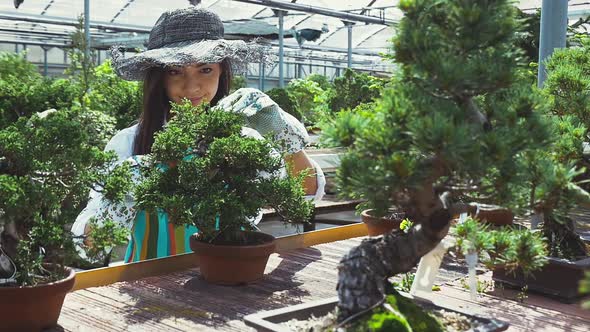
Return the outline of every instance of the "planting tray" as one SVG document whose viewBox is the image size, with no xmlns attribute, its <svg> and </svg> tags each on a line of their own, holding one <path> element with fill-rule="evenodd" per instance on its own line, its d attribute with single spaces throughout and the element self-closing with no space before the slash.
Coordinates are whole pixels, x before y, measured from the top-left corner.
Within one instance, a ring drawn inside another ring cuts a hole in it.
<svg viewBox="0 0 590 332">
<path fill-rule="evenodd" d="M 244 318 L 246 324 L 254 328 L 260 332 L 297 332 L 285 326 L 280 324 L 293 319 L 302 320 L 306 320 L 312 316 L 318 317 L 323 316 L 335 309 L 338 301 L 338 297 L 333 297 L 327 299 L 319 300 L 274 310 L 266 311 L 249 315 Z M 434 304 L 429 301 L 413 297 L 413 301 L 426 309 L 442 309 L 452 312 L 457 312 L 471 319 L 482 323 L 476 328 L 469 331 L 475 332 L 491 332 L 504 331 L 508 328 L 509 324 L 502 321 L 476 316 L 457 310 Z"/>
<path fill-rule="evenodd" d="M 527 284 L 528 290 L 538 292 L 566 303 L 572 303 L 578 300 L 580 296 L 578 289 L 579 283 L 584 277 L 584 271 L 590 271 L 590 257 L 576 261 L 571 261 L 550 257 L 548 257 L 548 263 L 540 270 L 533 272 L 531 276 L 525 278 L 524 274 L 518 269 L 515 274 L 509 273 L 502 269 L 493 270 L 493 280 L 509 286 L 521 288 Z"/>
</svg>

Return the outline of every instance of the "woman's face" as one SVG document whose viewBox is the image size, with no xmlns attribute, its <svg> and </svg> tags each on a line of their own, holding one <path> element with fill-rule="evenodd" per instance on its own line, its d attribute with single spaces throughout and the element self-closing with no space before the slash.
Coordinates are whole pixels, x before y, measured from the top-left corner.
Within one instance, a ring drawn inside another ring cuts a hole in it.
<svg viewBox="0 0 590 332">
<path fill-rule="evenodd" d="M 219 63 L 213 64 L 198 64 L 181 67 L 172 67 L 166 68 L 164 79 L 164 84 L 167 95 L 172 102 L 181 103 L 184 98 L 188 98 L 195 107 L 205 101 L 211 102 L 217 92 L 221 73 L 221 67 Z"/>
</svg>

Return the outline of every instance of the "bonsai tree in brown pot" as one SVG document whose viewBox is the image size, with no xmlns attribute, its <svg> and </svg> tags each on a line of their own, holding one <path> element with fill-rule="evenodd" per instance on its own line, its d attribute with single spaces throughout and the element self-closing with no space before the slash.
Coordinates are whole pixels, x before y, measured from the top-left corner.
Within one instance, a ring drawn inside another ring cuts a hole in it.
<svg viewBox="0 0 590 332">
<path fill-rule="evenodd" d="M 130 183 L 123 177 L 107 174 L 112 165 L 115 157 L 90 144 L 93 139 L 80 119 L 86 115 L 84 109 L 64 109 L 59 111 L 53 110 L 22 117 L 0 129 L 0 299 L 0 330 L 15 331 L 36 331 L 56 325 L 65 295 L 73 287 L 75 278 L 74 270 L 68 267 L 75 257 L 73 241 L 68 225 L 72 223 L 84 204 L 90 189 L 95 182 L 105 184 L 94 188 L 105 193 L 110 199 L 115 200 Z M 126 235 L 107 221 L 104 227 L 109 227 L 111 236 L 102 236 L 100 241 L 104 248 L 126 241 Z M 96 250 L 94 255 L 104 257 L 109 254 Z"/>
<path fill-rule="evenodd" d="M 579 206 L 590 207 L 590 196 L 585 190 L 588 180 L 588 157 L 584 150 L 588 140 L 589 110 L 590 93 L 588 89 L 590 82 L 590 39 L 582 37 L 578 47 L 557 50 L 547 61 L 548 78 L 544 85 L 543 92 L 548 100 L 547 114 L 554 133 L 549 137 L 553 142 L 548 148 L 527 154 L 521 161 L 525 176 L 521 182 L 522 200 L 529 202 L 525 204 L 532 213 L 532 227 L 538 229 L 548 241 L 548 265 L 528 278 L 519 271 L 514 275 L 499 270 L 494 272 L 494 280 L 518 286 L 528 285 L 529 289 L 551 295 L 567 301 L 574 301 L 578 296 L 577 285 L 584 275 L 584 271 L 590 269 L 590 263 L 585 263 L 588 259 L 588 246 L 575 231 L 576 218 L 571 212 Z M 559 283 L 554 279 L 554 275 L 560 275 Z"/>
<path fill-rule="evenodd" d="M 196 254 L 202 274 L 206 280 L 214 283 L 235 285 L 254 281 L 262 277 L 268 257 L 274 250 L 274 239 L 271 235 L 258 232 L 252 222 L 262 207 L 269 206 L 275 209 L 284 221 L 302 223 L 307 222 L 314 205 L 306 200 L 302 184 L 304 174 L 297 176 L 288 176 L 279 153 L 273 144 L 255 131 L 244 127 L 244 117 L 240 114 L 216 108 L 210 108 L 206 105 L 195 107 L 188 104 L 172 106 L 174 117 L 156 137 L 150 156 L 144 160 L 142 170 L 144 177 L 137 185 L 135 193 L 138 208 L 149 210 L 160 209 L 168 213 L 170 220 L 177 225 L 194 225 L 199 231 L 191 237 L 191 247 Z"/>
<path fill-rule="evenodd" d="M 523 179 L 522 158 L 529 152 L 548 147 L 551 132 L 545 114 L 546 103 L 537 91 L 520 75 L 522 52 L 513 45 L 520 25 L 512 2 L 507 0 L 485 1 L 459 1 L 410 0 L 399 2 L 405 16 L 397 27 L 397 34 L 393 39 L 394 57 L 401 69 L 378 101 L 373 114 L 365 119 L 366 124 L 357 130 L 354 143 L 342 159 L 339 174 L 341 188 L 345 194 L 368 201 L 364 206 L 375 210 L 375 216 L 385 216 L 393 205 L 399 207 L 416 225 L 407 233 L 390 233 L 365 240 L 345 256 L 340 263 L 338 288 L 339 302 L 338 322 L 347 322 L 385 302 L 386 278 L 411 270 L 422 256 L 434 248 L 447 233 L 452 216 L 468 210 L 466 197 L 510 207 L 518 203 L 518 185 Z M 493 107 L 483 107 L 486 100 L 502 101 Z"/>
</svg>

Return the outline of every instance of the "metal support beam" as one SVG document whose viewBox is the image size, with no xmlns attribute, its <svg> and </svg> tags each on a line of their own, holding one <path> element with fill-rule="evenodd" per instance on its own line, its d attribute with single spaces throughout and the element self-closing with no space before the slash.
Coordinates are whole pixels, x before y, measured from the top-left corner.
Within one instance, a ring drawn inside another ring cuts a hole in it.
<svg viewBox="0 0 590 332">
<path fill-rule="evenodd" d="M 270 8 L 303 12 L 339 18 L 351 22 L 360 22 L 373 24 L 392 25 L 396 24 L 397 22 L 383 18 L 376 17 L 372 16 L 349 13 L 334 10 L 327 8 L 301 4 L 284 1 L 274 0 L 233 0 L 235 1 L 242 2 L 264 6 Z"/>
<path fill-rule="evenodd" d="M 264 63 L 261 62 L 259 65 L 259 90 L 264 91 L 265 70 L 265 66 Z"/>
<path fill-rule="evenodd" d="M 552 54 L 555 48 L 564 48 L 566 45 L 566 38 L 568 19 L 568 0 L 543 0 L 542 5 L 540 29 L 539 65 L 538 74 L 538 86 L 542 88 L 547 75 L 545 62 Z"/>
<path fill-rule="evenodd" d="M 85 58 L 88 59 L 90 55 L 90 46 L 91 48 L 90 41 L 91 43 L 90 36 L 90 4 L 90 0 L 84 0 L 84 30 L 86 46 L 85 49 Z"/>
<path fill-rule="evenodd" d="M 278 63 L 279 69 L 279 87 L 284 88 L 284 74 L 283 70 L 284 70 L 283 66 L 284 62 L 284 16 L 285 12 L 282 10 L 278 10 L 277 12 L 279 20 L 279 65 Z"/>
<path fill-rule="evenodd" d="M 0 19 L 2 20 L 21 21 L 56 25 L 61 26 L 78 26 L 78 21 L 73 19 L 62 17 L 53 17 L 44 15 L 22 14 L 18 14 L 11 12 L 0 11 Z M 104 30 L 109 30 L 121 32 L 126 32 L 149 33 L 152 27 L 131 25 L 115 24 L 104 22 L 94 22 L 90 25 L 90 28 Z"/>
<path fill-rule="evenodd" d="M 348 68 L 351 68 L 352 66 L 352 26 L 353 26 L 351 22 L 346 22 L 345 24 L 347 28 L 348 32 L 348 51 L 347 58 L 348 62 L 347 64 Z"/>
<path fill-rule="evenodd" d="M 43 75 L 46 76 L 48 75 L 48 57 L 47 52 L 48 54 L 48 48 L 46 47 L 42 47 L 42 49 L 44 53 L 44 62 L 43 71 Z"/>
</svg>

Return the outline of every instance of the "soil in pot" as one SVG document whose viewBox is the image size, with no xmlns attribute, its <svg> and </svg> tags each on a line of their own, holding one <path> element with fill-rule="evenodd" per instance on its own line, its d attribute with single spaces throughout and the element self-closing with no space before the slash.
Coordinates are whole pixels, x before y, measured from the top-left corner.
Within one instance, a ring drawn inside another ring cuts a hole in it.
<svg viewBox="0 0 590 332">
<path fill-rule="evenodd" d="M 490 332 L 503 331 L 508 328 L 508 323 L 476 316 L 437 306 L 427 301 L 416 298 L 411 299 L 408 295 L 395 292 L 391 292 L 387 299 L 390 309 L 386 309 L 382 306 L 370 312 L 360 316 L 344 326 L 347 331 L 409 331 L 408 326 L 415 332 L 460 331 L 469 331 Z M 337 298 L 332 298 L 275 310 L 265 313 L 256 314 L 245 317 L 245 322 L 261 331 L 297 331 L 316 332 L 333 331 L 336 326 L 336 312 Z"/>
<path fill-rule="evenodd" d="M 190 241 L 190 246 L 198 260 L 201 274 L 207 282 L 222 285 L 240 285 L 255 282 L 263 277 L 265 268 L 269 257 L 275 250 L 275 238 L 271 235 L 265 233 L 245 231 L 243 235 L 246 241 L 245 244 L 238 244 L 218 241 L 219 242 L 209 243 L 201 241 L 198 233 L 191 236 Z"/>
<path fill-rule="evenodd" d="M 74 285 L 75 279 L 75 273 L 73 269 L 67 268 L 66 273 L 67 277 L 58 281 L 35 286 L 17 287 L 0 287 L 0 331 L 9 331 L 14 332 L 25 331 L 29 332 L 34 331 L 40 331 L 44 329 L 56 326 L 66 294 L 71 290 Z"/>
<path fill-rule="evenodd" d="M 395 210 L 390 213 L 387 217 L 383 217 L 379 218 L 373 216 L 373 210 L 365 210 L 361 212 L 361 219 L 367 227 L 369 237 L 370 236 L 377 236 L 385 234 L 390 232 L 394 230 L 399 230 L 400 225 L 402 221 L 405 217 L 405 213 L 400 210 Z"/>
</svg>

